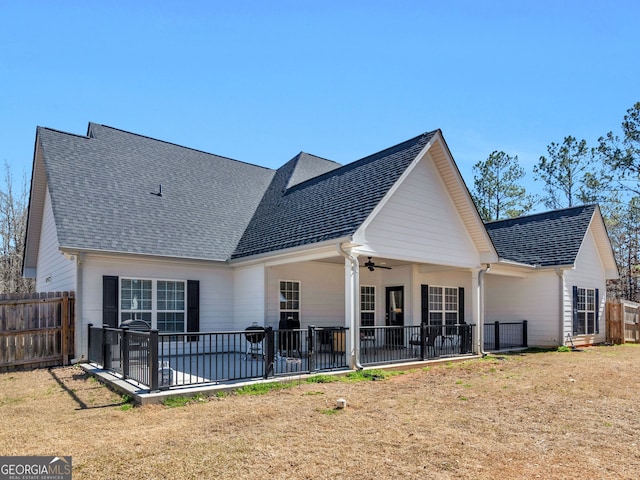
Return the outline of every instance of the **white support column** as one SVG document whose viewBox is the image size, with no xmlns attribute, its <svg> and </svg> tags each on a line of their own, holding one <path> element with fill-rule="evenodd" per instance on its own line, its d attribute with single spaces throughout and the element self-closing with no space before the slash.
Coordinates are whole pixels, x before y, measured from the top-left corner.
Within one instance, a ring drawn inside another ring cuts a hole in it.
<svg viewBox="0 0 640 480">
<path fill-rule="evenodd" d="M 353 253 L 351 248 L 348 253 L 343 249 L 341 244 L 337 242 L 336 247 L 337 251 L 345 258 L 345 326 L 349 329 L 345 345 L 346 351 L 349 355 L 349 363 L 351 368 L 361 369 L 359 348 L 360 302 L 359 267 L 358 255 Z"/>
<path fill-rule="evenodd" d="M 349 363 L 351 368 L 358 368 L 359 362 L 359 354 L 358 349 L 359 345 L 358 338 L 360 310 L 359 292 L 360 288 L 359 283 L 359 268 L 357 263 L 345 258 L 345 327 L 349 328 L 347 337 L 346 350 L 349 357 Z"/>
<path fill-rule="evenodd" d="M 481 299 L 482 295 L 482 291 L 479 279 L 480 268 L 472 271 L 471 287 L 472 316 L 471 323 L 476 325 L 475 331 L 473 333 L 473 349 L 476 354 L 480 352 L 481 330 L 482 307 L 483 307 Z"/>
</svg>

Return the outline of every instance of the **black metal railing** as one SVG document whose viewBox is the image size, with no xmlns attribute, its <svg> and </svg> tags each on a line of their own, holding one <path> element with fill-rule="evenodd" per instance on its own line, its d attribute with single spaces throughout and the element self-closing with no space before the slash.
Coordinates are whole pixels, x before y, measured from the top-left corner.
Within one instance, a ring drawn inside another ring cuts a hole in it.
<svg viewBox="0 0 640 480">
<path fill-rule="evenodd" d="M 292 375 L 345 369 L 349 368 L 350 355 L 347 350 L 349 329 L 343 327 L 320 327 L 310 326 L 304 329 L 276 330 L 270 327 L 224 332 L 160 333 L 156 330 L 146 331 L 135 331 L 125 328 L 94 327 L 89 325 L 89 360 L 126 378 L 147 386 L 151 391 L 173 387 Z M 360 357 L 362 365 L 384 364 L 470 354 L 472 350 L 473 325 L 467 324 L 441 326 L 369 326 L 360 329 Z"/>
<path fill-rule="evenodd" d="M 430 359 L 449 356 L 459 356 L 473 353 L 472 346 L 473 330 L 474 324 L 453 324 L 451 325 L 390 326 L 361 327 L 360 332 L 360 360 L 362 365 L 386 364 Z"/>
<path fill-rule="evenodd" d="M 520 322 L 497 322 L 484 324 L 484 349 L 488 351 L 495 351 L 516 348 L 528 347 L 528 331 L 527 320 Z"/>
<path fill-rule="evenodd" d="M 349 364 L 346 352 L 346 337 L 348 329 L 341 327 L 331 327 L 284 330 L 275 330 L 270 327 L 250 330 L 221 332 L 160 333 L 156 330 L 145 331 L 134 331 L 124 328 L 95 327 L 89 324 L 89 360 L 126 378 L 148 386 L 151 390 L 164 389 L 174 386 L 182 386 L 309 373 L 348 368 Z"/>
</svg>

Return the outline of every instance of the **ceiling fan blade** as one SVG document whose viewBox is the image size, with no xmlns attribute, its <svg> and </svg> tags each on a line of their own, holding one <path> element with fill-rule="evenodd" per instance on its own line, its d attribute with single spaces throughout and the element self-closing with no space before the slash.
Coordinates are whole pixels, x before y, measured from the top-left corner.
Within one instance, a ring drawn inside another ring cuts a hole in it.
<svg viewBox="0 0 640 480">
<path fill-rule="evenodd" d="M 392 269 L 391 267 L 381 266 L 382 265 L 377 265 L 372 261 L 372 257 L 368 257 L 368 261 L 363 264 L 362 266 L 368 268 L 370 272 L 371 271 L 374 271 L 375 268 L 388 269 Z"/>
</svg>

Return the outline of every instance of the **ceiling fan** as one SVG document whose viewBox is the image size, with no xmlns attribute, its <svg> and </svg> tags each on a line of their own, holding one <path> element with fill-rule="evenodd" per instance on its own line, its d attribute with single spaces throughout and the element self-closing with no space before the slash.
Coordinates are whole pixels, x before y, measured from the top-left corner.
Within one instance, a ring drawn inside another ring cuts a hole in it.
<svg viewBox="0 0 640 480">
<path fill-rule="evenodd" d="M 368 261 L 364 263 L 364 266 L 370 270 L 368 271 L 374 271 L 375 268 L 387 269 L 391 270 L 391 267 L 384 266 L 380 265 L 376 265 L 372 260 L 372 257 L 368 257 Z"/>
</svg>

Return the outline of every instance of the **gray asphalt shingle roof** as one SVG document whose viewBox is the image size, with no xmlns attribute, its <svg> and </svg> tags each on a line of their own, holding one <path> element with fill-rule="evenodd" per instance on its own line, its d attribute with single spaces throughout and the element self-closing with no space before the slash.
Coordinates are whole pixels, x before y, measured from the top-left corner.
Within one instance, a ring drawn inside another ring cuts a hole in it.
<svg viewBox="0 0 640 480">
<path fill-rule="evenodd" d="M 574 263 L 597 205 L 584 205 L 511 219 L 492 222 L 485 224 L 486 228 L 500 258 L 531 265 L 548 266 L 570 265 Z"/>
<path fill-rule="evenodd" d="M 273 170 L 237 161 L 100 125 L 90 123 L 88 136 L 74 135 L 40 127 L 37 136 L 44 162 L 60 245 L 72 248 L 227 261 L 241 237 L 274 174 Z M 149 194 L 157 191 L 162 184 L 162 197 Z"/>
<path fill-rule="evenodd" d="M 380 152 L 308 180 L 289 188 L 290 179 L 295 173 L 297 156 L 278 170 L 231 258 L 236 258 L 329 240 L 338 239 L 353 234 L 434 135 L 436 131 L 423 134 Z"/>
</svg>

